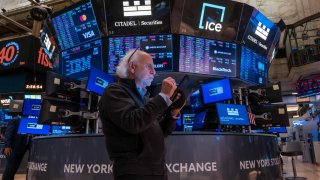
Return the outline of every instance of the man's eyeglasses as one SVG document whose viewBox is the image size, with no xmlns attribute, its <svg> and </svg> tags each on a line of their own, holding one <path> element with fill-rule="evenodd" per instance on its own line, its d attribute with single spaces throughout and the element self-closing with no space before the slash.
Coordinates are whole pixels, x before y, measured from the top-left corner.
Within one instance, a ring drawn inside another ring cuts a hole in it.
<svg viewBox="0 0 320 180">
<path fill-rule="evenodd" d="M 137 50 L 141 50 L 140 49 L 139 47 L 135 49 L 128 59 L 128 64 L 130 62 L 132 57 L 136 52 Z"/>
</svg>

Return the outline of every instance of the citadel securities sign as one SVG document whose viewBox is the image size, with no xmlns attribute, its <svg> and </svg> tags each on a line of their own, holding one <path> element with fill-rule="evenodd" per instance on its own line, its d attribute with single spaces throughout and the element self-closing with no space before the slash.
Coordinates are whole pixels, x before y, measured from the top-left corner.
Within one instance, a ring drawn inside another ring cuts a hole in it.
<svg viewBox="0 0 320 180">
<path fill-rule="evenodd" d="M 168 174 L 168 179 L 175 180 L 182 179 L 186 180 L 203 179 L 233 179 L 237 180 L 262 178 L 267 179 L 280 179 L 281 175 L 279 154 L 277 147 L 277 140 L 275 136 L 269 135 L 223 134 L 206 133 L 204 134 L 188 134 L 176 133 L 166 138 L 167 155 L 165 164 Z M 28 175 L 28 179 L 38 180 L 51 179 L 86 180 L 88 179 L 103 180 L 113 180 L 113 164 L 109 159 L 105 148 L 104 135 L 69 135 L 71 136 L 49 137 L 38 137 L 34 138 L 30 153 Z M 45 145 L 50 143 L 50 147 Z"/>
<path fill-rule="evenodd" d="M 170 9 L 169 0 L 139 0 L 141 1 L 133 0 L 120 0 L 118 1 L 108 1 L 106 7 L 107 17 L 108 31 L 109 35 L 116 35 L 145 34 L 166 33 L 170 33 Z"/>
</svg>

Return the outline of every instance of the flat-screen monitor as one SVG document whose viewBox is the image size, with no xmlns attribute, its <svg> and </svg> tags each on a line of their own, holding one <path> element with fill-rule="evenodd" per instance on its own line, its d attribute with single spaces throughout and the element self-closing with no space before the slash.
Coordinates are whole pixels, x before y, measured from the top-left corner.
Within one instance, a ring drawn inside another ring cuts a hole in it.
<svg viewBox="0 0 320 180">
<path fill-rule="evenodd" d="M 203 129 L 203 127 L 205 120 L 206 116 L 206 112 L 204 110 L 203 112 L 197 113 L 195 116 L 193 126 L 193 130 L 198 130 Z"/>
<path fill-rule="evenodd" d="M 320 94 L 320 77 L 316 77 L 316 78 L 309 79 L 298 81 L 296 84 L 296 92 L 298 93 L 297 96 L 302 98 L 316 95 Z"/>
<path fill-rule="evenodd" d="M 103 70 L 103 61 L 102 40 L 94 40 L 96 41 L 88 42 L 86 43 L 76 47 L 74 47 L 65 51 L 61 52 L 60 64 L 61 70 L 61 74 L 65 76 L 70 77 L 74 79 L 83 79 L 88 77 L 91 68 L 94 67 L 98 69 Z"/>
<path fill-rule="evenodd" d="M 200 93 L 200 90 L 197 90 L 191 94 L 190 99 L 190 104 L 193 111 L 196 111 L 202 109 L 203 105 Z"/>
<path fill-rule="evenodd" d="M 38 119 L 40 124 L 44 124 L 61 123 L 69 125 L 79 124 L 79 116 L 75 115 L 72 115 L 68 117 L 65 117 L 66 111 L 67 110 L 71 111 L 72 112 L 78 112 L 80 107 L 79 104 L 74 103 L 69 101 L 56 100 L 50 99 L 43 99 L 42 102 L 41 106 L 40 115 Z"/>
<path fill-rule="evenodd" d="M 149 34 L 166 33 L 170 33 L 170 0 L 154 0 L 132 1 L 128 0 L 120 1 L 114 0 L 106 1 L 106 6 L 107 24 L 108 32 L 109 36 L 114 35 L 128 35 Z"/>
<path fill-rule="evenodd" d="M 207 38 L 223 40 L 230 41 L 235 41 L 237 37 L 237 33 L 242 11 L 243 4 L 238 2 L 232 1 L 214 0 L 186 0 L 183 7 L 179 33 L 183 34 L 192 35 L 199 37 L 203 37 Z"/>
<path fill-rule="evenodd" d="M 36 118 L 21 118 L 18 130 L 18 134 L 26 134 L 43 135 L 48 135 L 50 132 L 50 125 L 48 125 L 38 124 L 38 119 Z"/>
<path fill-rule="evenodd" d="M 265 58 L 270 58 L 271 55 L 274 49 L 280 38 L 281 31 L 279 29 L 276 24 L 275 24 L 260 12 L 256 9 L 248 6 L 249 5 L 244 5 L 244 8 L 243 13 L 251 13 L 251 17 L 250 17 L 249 21 L 246 22 L 242 24 L 242 26 L 246 26 L 241 42 L 246 46 L 253 50 Z M 251 9 L 249 10 L 246 9 Z"/>
<path fill-rule="evenodd" d="M 9 108 L 9 112 L 12 113 L 22 113 L 23 107 L 23 102 L 25 101 L 21 100 L 11 100 L 10 103 Z"/>
<path fill-rule="evenodd" d="M 45 92 L 47 96 L 64 99 L 69 99 L 71 98 L 76 100 L 77 98 L 79 101 L 80 93 L 79 89 L 75 89 L 75 90 L 70 89 L 70 84 L 73 83 L 74 83 L 78 85 L 81 83 L 79 81 L 66 77 L 59 74 L 48 71 L 47 73 L 46 82 Z"/>
<path fill-rule="evenodd" d="M 128 51 L 131 49 L 139 48 L 144 51 L 148 53 L 152 56 L 154 63 L 155 70 L 159 72 L 166 71 L 173 71 L 173 54 L 172 35 L 150 35 L 146 36 L 139 36 L 117 37 L 109 37 L 108 56 L 108 73 L 112 74 L 116 72 L 116 67 Z"/>
<path fill-rule="evenodd" d="M 249 103 L 252 104 L 266 104 L 282 102 L 281 83 L 279 82 L 277 83 L 270 83 L 263 85 L 259 85 L 248 87 L 248 95 Z"/>
<path fill-rule="evenodd" d="M 241 51 L 241 56 L 240 75 L 240 79 L 256 84 L 263 84 L 267 83 L 268 79 L 268 69 L 269 63 L 267 59 L 259 55 L 245 46 L 242 46 Z"/>
<path fill-rule="evenodd" d="M 51 132 L 52 135 L 63 135 L 71 133 L 71 126 L 66 126 L 52 125 L 51 128 L 52 131 Z"/>
<path fill-rule="evenodd" d="M 256 121 L 256 126 L 261 127 L 283 126 L 289 126 L 289 119 L 287 110 L 286 105 L 260 105 L 258 106 L 251 106 L 251 110 L 254 115 L 255 123 Z"/>
<path fill-rule="evenodd" d="M 12 116 L 8 115 L 8 113 L 9 109 L 7 108 L 0 108 L 0 124 L 4 124 L 8 123 L 8 121 L 12 119 Z"/>
<path fill-rule="evenodd" d="M 104 91 L 104 90 L 109 84 L 114 82 L 114 77 L 103 72 L 93 67 L 92 66 L 88 79 L 86 89 L 91 92 L 97 93 L 98 95 L 102 95 Z"/>
<path fill-rule="evenodd" d="M 216 105 L 218 113 L 220 126 L 221 125 L 239 125 L 246 126 L 250 125 L 247 111 L 245 106 L 244 105 L 226 104 L 217 103 Z"/>
<path fill-rule="evenodd" d="M 287 131 L 286 127 L 278 126 L 276 127 L 269 127 L 268 132 L 271 133 L 287 133 Z"/>
<path fill-rule="evenodd" d="M 180 35 L 180 40 L 179 63 L 179 72 L 183 72 L 203 74 L 214 75 L 219 76 L 234 77 L 236 76 L 237 58 L 237 44 L 235 43 L 221 41 L 182 35 Z"/>
<path fill-rule="evenodd" d="M 83 43 L 88 42 L 101 37 L 98 24 L 96 19 L 92 5 L 90 0 L 85 0 L 79 2 L 60 11 L 52 15 L 52 21 L 53 25 L 61 50 L 65 50 L 79 45 Z"/>
<path fill-rule="evenodd" d="M 204 83 L 201 87 L 201 89 L 203 100 L 204 105 L 208 105 L 217 102 L 230 99 L 232 98 L 232 91 L 229 78 L 224 78 L 226 79 L 219 80 L 205 84 Z"/>
<path fill-rule="evenodd" d="M 55 39 L 54 33 L 52 28 L 52 22 L 51 18 L 46 19 L 48 20 L 43 21 L 43 24 L 42 29 L 40 33 L 40 43 L 43 48 L 44 52 L 48 55 L 49 59 L 53 59 L 55 57 L 59 55 L 59 49 Z"/>
<path fill-rule="evenodd" d="M 40 111 L 41 107 L 41 100 L 39 99 L 24 99 L 23 110 L 22 114 L 28 116 L 28 115 L 35 116 L 39 116 Z"/>
</svg>

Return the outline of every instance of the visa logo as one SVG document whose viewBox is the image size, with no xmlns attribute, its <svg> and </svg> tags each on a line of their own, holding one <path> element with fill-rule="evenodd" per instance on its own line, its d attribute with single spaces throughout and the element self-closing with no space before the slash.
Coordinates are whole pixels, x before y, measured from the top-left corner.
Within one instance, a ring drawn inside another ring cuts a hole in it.
<svg viewBox="0 0 320 180">
<path fill-rule="evenodd" d="M 209 95 L 212 96 L 216 95 L 223 94 L 223 87 L 216 87 L 218 88 L 213 88 L 209 90 Z"/>
<path fill-rule="evenodd" d="M 91 29 L 91 31 L 83 33 L 82 35 L 83 35 L 85 39 L 90 38 L 96 35 L 94 33 Z"/>
<path fill-rule="evenodd" d="M 238 109 L 234 108 L 227 108 L 227 111 L 228 115 L 233 116 L 239 116 L 239 114 Z"/>
<path fill-rule="evenodd" d="M 98 77 L 96 77 L 95 85 L 96 83 L 96 85 L 101 87 L 104 88 L 108 86 L 108 82 Z"/>
<path fill-rule="evenodd" d="M 39 105 L 38 105 L 33 104 L 32 106 L 32 110 L 40 110 L 41 106 Z"/>
</svg>

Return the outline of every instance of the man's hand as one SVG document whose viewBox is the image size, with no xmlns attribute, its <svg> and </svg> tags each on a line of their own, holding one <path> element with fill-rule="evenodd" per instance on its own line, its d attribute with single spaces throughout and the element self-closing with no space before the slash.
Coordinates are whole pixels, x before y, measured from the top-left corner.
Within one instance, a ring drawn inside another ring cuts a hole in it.
<svg viewBox="0 0 320 180">
<path fill-rule="evenodd" d="M 8 147 L 4 148 L 3 154 L 6 156 L 10 156 L 12 152 L 12 148 Z"/>
<path fill-rule="evenodd" d="M 178 91 L 177 95 L 173 101 L 174 103 L 178 103 L 177 104 L 173 104 L 171 111 L 171 115 L 175 117 L 177 117 L 180 113 L 181 109 L 185 106 L 186 102 L 185 96 L 182 91 Z"/>
<path fill-rule="evenodd" d="M 161 92 L 166 95 L 166 96 L 170 98 L 174 93 L 174 92 L 176 89 L 177 88 L 176 83 L 174 79 L 170 77 L 169 77 L 165 79 L 164 79 L 162 83 Z"/>
</svg>

